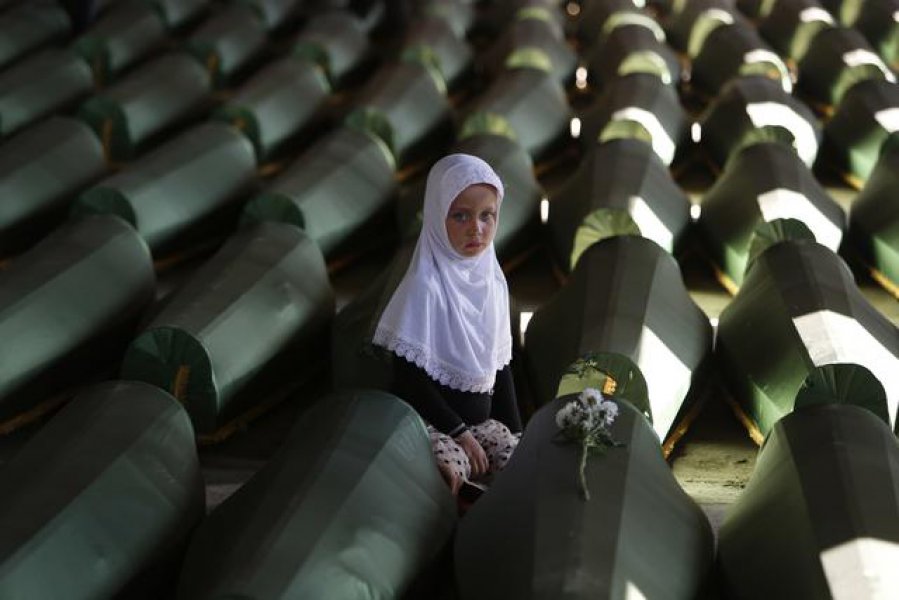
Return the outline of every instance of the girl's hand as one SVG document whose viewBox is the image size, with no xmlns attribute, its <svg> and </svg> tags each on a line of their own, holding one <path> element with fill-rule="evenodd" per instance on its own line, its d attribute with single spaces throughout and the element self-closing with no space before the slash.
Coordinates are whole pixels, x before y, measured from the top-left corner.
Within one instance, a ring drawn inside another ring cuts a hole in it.
<svg viewBox="0 0 899 600">
<path fill-rule="evenodd" d="M 438 468 L 444 480 L 450 488 L 452 494 L 456 496 L 463 482 L 462 477 L 452 468 L 448 464 L 438 461 Z"/>
<path fill-rule="evenodd" d="M 466 431 L 454 439 L 464 451 L 469 460 L 472 478 L 478 477 L 486 473 L 488 469 L 488 461 L 485 453 L 482 447 L 474 437 L 470 431 Z"/>
</svg>

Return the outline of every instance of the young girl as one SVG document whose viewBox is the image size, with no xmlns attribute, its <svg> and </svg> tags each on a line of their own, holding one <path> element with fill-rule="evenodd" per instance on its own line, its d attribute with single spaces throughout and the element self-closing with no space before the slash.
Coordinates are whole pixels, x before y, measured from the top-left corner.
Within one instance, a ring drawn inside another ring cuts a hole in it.
<svg viewBox="0 0 899 600">
<path fill-rule="evenodd" d="M 427 423 L 438 465 L 455 495 L 463 481 L 482 478 L 503 468 L 516 445 L 521 426 L 509 363 L 512 351 L 508 287 L 493 246 L 503 192 L 502 182 L 490 166 L 478 157 L 454 153 L 436 162 L 428 174 L 423 213 L 423 225 L 409 268 L 383 312 L 372 341 L 394 353 L 394 393 L 412 405 Z"/>
</svg>

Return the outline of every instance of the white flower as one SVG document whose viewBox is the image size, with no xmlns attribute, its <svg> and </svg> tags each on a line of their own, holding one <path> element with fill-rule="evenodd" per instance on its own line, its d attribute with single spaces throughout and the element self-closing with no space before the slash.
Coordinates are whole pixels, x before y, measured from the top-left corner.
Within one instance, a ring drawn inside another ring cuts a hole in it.
<svg viewBox="0 0 899 600">
<path fill-rule="evenodd" d="M 579 396 L 580 402 L 586 407 L 592 408 L 604 400 L 600 391 L 594 388 L 590 388 L 588 387 L 583 390 Z"/>
<path fill-rule="evenodd" d="M 619 412 L 618 406 L 614 402 L 607 400 L 602 400 L 597 407 L 597 414 L 598 420 L 602 427 L 607 428 L 613 423 Z"/>
</svg>

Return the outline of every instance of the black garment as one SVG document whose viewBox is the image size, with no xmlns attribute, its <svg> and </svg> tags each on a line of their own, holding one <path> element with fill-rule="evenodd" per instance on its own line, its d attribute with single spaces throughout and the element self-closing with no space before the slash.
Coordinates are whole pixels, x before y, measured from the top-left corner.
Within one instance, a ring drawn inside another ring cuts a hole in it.
<svg viewBox="0 0 899 600">
<path fill-rule="evenodd" d="M 490 418 L 501 422 L 515 434 L 522 429 L 510 364 L 497 372 L 493 393 L 462 392 L 443 385 L 433 379 L 420 367 L 402 358 L 393 356 L 394 372 L 393 393 L 408 403 L 430 424 L 443 433 L 455 437 L 464 432 L 468 425 L 480 424 Z"/>
</svg>

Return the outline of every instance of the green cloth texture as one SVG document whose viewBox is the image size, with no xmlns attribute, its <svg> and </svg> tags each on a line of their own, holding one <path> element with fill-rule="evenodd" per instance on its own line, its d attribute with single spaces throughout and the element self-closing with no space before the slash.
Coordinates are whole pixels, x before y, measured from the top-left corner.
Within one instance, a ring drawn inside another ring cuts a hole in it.
<svg viewBox="0 0 899 600">
<path fill-rule="evenodd" d="M 91 65 L 94 79 L 98 84 L 105 85 L 116 79 L 124 70 L 156 52 L 165 41 L 167 36 L 166 26 L 158 12 L 144 3 L 134 2 L 116 5 L 103 12 L 97 21 L 71 44 L 72 49 Z"/>
<path fill-rule="evenodd" d="M 560 431 L 555 421 L 556 412 L 573 396 L 565 396 L 545 405 L 532 416 L 517 449 L 504 470 L 497 474 L 488 491 L 475 503 L 460 522 L 455 541 L 455 570 L 460 599 L 570 600 L 594 598 L 700 598 L 713 567 L 714 543 L 710 525 L 701 509 L 680 487 L 663 457 L 652 428 L 640 412 L 624 400 L 616 400 L 620 411 L 609 432 L 622 445 L 588 457 L 584 475 L 592 498 L 583 501 L 578 484 L 579 444 L 560 441 Z"/>
<path fill-rule="evenodd" d="M 448 20 L 434 15 L 412 22 L 404 44 L 404 53 L 425 54 L 433 61 L 450 90 L 464 88 L 474 69 L 474 52 L 463 36 L 457 34 Z"/>
<path fill-rule="evenodd" d="M 849 176 L 851 184 L 864 186 L 872 173 L 879 158 L 881 147 L 890 134 L 894 124 L 879 122 L 878 113 L 889 114 L 899 111 L 899 85 L 882 79 L 870 79 L 858 83 L 848 90 L 838 105 L 834 114 L 824 126 L 824 136 L 819 161 L 821 165 L 835 170 L 843 176 Z"/>
<path fill-rule="evenodd" d="M 0 69 L 4 69 L 13 64 L 28 53 L 63 39 L 71 33 L 70 19 L 64 9 L 55 2 L 31 3 L 20 3 L 0 14 Z"/>
<path fill-rule="evenodd" d="M 95 216 L 68 222 L 46 237 L 0 272 L 0 339 L 7 340 L 0 348 L 0 423 L 30 410 L 72 387 L 113 368 L 144 312 L 155 297 L 155 276 L 147 246 L 128 224 L 114 216 Z"/>
<path fill-rule="evenodd" d="M 323 69 L 331 85 L 336 89 L 340 89 L 370 58 L 371 44 L 366 33 L 358 20 L 348 11 L 334 11 L 312 16 L 298 34 L 292 52 L 300 58 L 313 61 Z"/>
<path fill-rule="evenodd" d="M 94 88 L 91 71 L 87 63 L 71 51 L 59 49 L 49 49 L 17 62 L 0 74 L 0 138 L 4 138 L 32 123 L 66 107 L 89 93 Z"/>
<path fill-rule="evenodd" d="M 390 149 L 398 165 L 402 166 L 422 160 L 422 154 L 433 154 L 450 139 L 452 113 L 442 76 L 433 67 L 417 62 L 398 62 L 389 64 L 379 70 L 365 86 L 354 105 L 356 109 L 347 116 L 346 123 L 357 128 L 366 129 L 381 137 Z M 388 126 L 371 128 L 369 122 L 371 113 L 379 116 Z"/>
<path fill-rule="evenodd" d="M 75 600 L 108 597 L 150 598 L 172 589 L 178 565 L 190 533 L 205 515 L 204 489 L 191 425 L 184 411 L 169 394 L 140 382 L 112 381 L 87 387 L 45 425 L 0 471 L 0 530 L 0 597 L 11 600 L 48 600 L 62 596 Z M 153 579 L 140 579 L 146 572 L 153 572 Z"/>
<path fill-rule="evenodd" d="M 243 5 L 251 9 L 262 21 L 268 31 L 273 31 L 282 28 L 298 15 L 297 14 L 303 3 L 301 0 L 234 0 L 238 4 Z"/>
<path fill-rule="evenodd" d="M 180 599 L 238 598 L 265 600 L 296 598 L 400 598 L 431 564 L 449 540 L 456 523 L 456 506 L 434 463 L 429 438 L 423 423 L 413 409 L 391 394 L 367 390 L 328 394 L 302 414 L 277 454 L 269 460 L 262 469 L 209 515 L 193 537 L 182 572 L 178 593 Z"/>
<path fill-rule="evenodd" d="M 545 68 L 564 86 L 573 79 L 578 63 L 578 56 L 563 36 L 559 36 L 553 22 L 535 18 L 517 18 L 505 27 L 504 32 L 499 39 L 488 51 L 484 58 L 491 70 L 497 74 L 503 68 L 528 67 Z"/>
<path fill-rule="evenodd" d="M 899 207 L 895 201 L 896 194 L 899 189 L 899 135 L 893 133 L 883 143 L 878 160 L 866 184 L 853 201 L 849 217 L 849 237 L 855 250 L 859 253 L 863 262 L 880 273 L 894 286 L 899 286 Z"/>
<path fill-rule="evenodd" d="M 92 131 L 82 122 L 68 117 L 52 116 L 0 146 L 0 258 L 21 252 L 42 238 L 66 218 L 71 200 L 77 193 L 101 177 L 106 170 L 102 147 Z"/>
<path fill-rule="evenodd" d="M 899 336 L 894 325 L 868 302 L 859 289 L 850 270 L 841 258 L 825 247 L 807 240 L 789 240 L 771 246 L 754 260 L 737 294 L 721 313 L 715 351 L 723 378 L 731 394 L 764 437 L 780 419 L 793 411 L 797 396 L 806 381 L 818 368 L 835 363 L 852 363 L 854 359 L 882 380 L 887 393 L 893 394 L 885 379 L 899 367 Z M 896 418 L 895 407 L 889 410 L 890 421 Z M 859 352 L 863 345 L 868 351 Z M 843 355 L 835 354 L 842 348 Z"/>
<path fill-rule="evenodd" d="M 548 224 L 552 249 L 557 264 L 566 272 L 573 268 L 578 258 L 589 245 L 607 237 L 620 234 L 645 235 L 670 253 L 679 250 L 691 223 L 690 200 L 674 180 L 667 167 L 653 151 L 650 143 L 630 138 L 620 138 L 594 144 L 575 171 L 551 198 Z M 631 222 L 615 224 L 615 213 L 626 214 Z"/>
<path fill-rule="evenodd" d="M 185 43 L 185 48 L 199 59 L 206 67 L 212 77 L 213 86 L 217 89 L 231 87 L 234 83 L 259 57 L 264 50 L 267 42 L 265 26 L 255 12 L 238 2 L 218 11 L 195 30 Z"/>
<path fill-rule="evenodd" d="M 601 90 L 614 84 L 614 80 L 620 76 L 641 72 L 655 75 L 665 84 L 675 86 L 680 81 L 682 69 L 678 57 L 672 48 L 665 43 L 663 33 L 661 41 L 655 31 L 648 26 L 639 23 L 644 19 L 652 19 L 645 14 L 634 18 L 634 23 L 622 23 L 606 33 L 596 42 L 585 56 L 591 87 Z M 654 28 L 661 29 L 656 22 L 652 21 Z"/>
<path fill-rule="evenodd" d="M 766 139 L 792 139 L 795 143 L 802 142 L 804 147 L 797 152 L 808 167 L 812 165 L 816 157 L 823 133 L 819 120 L 807 105 L 784 90 L 779 83 L 759 75 L 737 77 L 727 83 L 718 94 L 708 105 L 699 118 L 702 132 L 702 149 L 717 169 L 723 169 L 730 158 L 745 146 L 748 140 L 755 142 Z M 749 106 L 758 107 L 755 122 L 747 110 Z M 780 105 L 775 113 L 772 105 Z"/>
<path fill-rule="evenodd" d="M 483 93 L 478 96 L 464 114 L 463 125 L 470 117 L 478 118 L 483 113 L 499 115 L 508 123 L 521 147 L 536 161 L 546 159 L 568 133 L 571 114 L 565 91 L 553 74 L 537 68 L 522 67 L 505 69 L 494 79 Z"/>
<path fill-rule="evenodd" d="M 353 240 L 354 235 L 364 226 L 388 210 L 397 188 L 393 163 L 379 138 L 374 135 L 346 127 L 338 127 L 315 143 L 284 170 L 260 193 L 245 204 L 241 218 L 244 223 L 269 222 L 284 222 L 302 228 L 320 247 L 326 256 L 331 256 Z"/>
<path fill-rule="evenodd" d="M 236 129 L 225 123 L 209 121 L 190 128 L 144 156 L 141 160 L 101 181 L 81 194 L 72 206 L 72 214 L 116 214 L 132 224 L 147 242 L 156 259 L 196 245 L 198 238 L 213 236 L 232 228 L 240 209 L 240 202 L 256 180 L 256 163 L 252 144 Z"/>
<path fill-rule="evenodd" d="M 691 63 L 691 86 L 710 97 L 716 96 L 727 82 L 737 77 L 753 74 L 765 77 L 788 89 L 792 88 L 790 75 L 783 61 L 760 36 L 756 27 L 746 22 L 738 21 L 731 25 L 721 25 L 709 33 L 704 42 L 701 50 Z M 763 60 L 746 61 L 748 57 L 760 51 L 770 52 Z"/>
<path fill-rule="evenodd" d="M 209 75 L 202 65 L 191 55 L 181 52 L 172 52 L 153 59 L 82 103 L 77 115 L 92 127 L 100 139 L 104 141 L 109 159 L 118 162 L 132 159 L 162 133 L 184 124 L 201 113 L 211 88 Z"/>
<path fill-rule="evenodd" d="M 670 166 L 687 137 L 691 123 L 681 103 L 676 90 L 654 74 L 637 72 L 616 78 L 603 91 L 596 103 L 583 114 L 583 123 L 579 139 L 584 152 L 589 152 L 603 137 L 604 131 L 614 123 L 634 123 L 640 127 L 634 127 L 631 137 L 642 139 L 646 133 L 656 153 L 665 164 Z M 653 122 L 648 126 L 651 117 Z"/>
<path fill-rule="evenodd" d="M 154 8 L 161 16 L 166 26 L 170 30 L 175 30 L 183 28 L 202 16 L 208 10 L 212 4 L 212 0 L 141 0 L 146 4 Z"/>
<path fill-rule="evenodd" d="M 321 253 L 314 242 L 290 224 L 265 223 L 236 232 L 214 256 L 196 270 L 189 282 L 180 288 L 129 346 L 122 363 L 121 378 L 147 381 L 173 394 L 185 405 L 198 434 L 211 434 L 274 395 L 296 386 L 321 361 L 327 333 L 334 311 L 334 299 Z"/>
<path fill-rule="evenodd" d="M 703 196 L 701 203 L 702 213 L 697 223 L 706 252 L 714 264 L 739 287 L 750 260 L 750 249 L 759 225 L 766 221 L 762 205 L 768 197 L 772 199 L 769 215 L 797 215 L 804 213 L 797 195 L 805 198 L 819 217 L 823 217 L 832 228 L 841 232 L 835 240 L 821 238 L 820 242 L 829 241 L 832 250 L 837 251 L 847 226 L 845 212 L 827 192 L 790 146 L 777 142 L 760 142 L 743 147 L 731 157 L 723 171 Z M 819 235 L 828 236 L 833 232 L 819 230 Z"/>
<path fill-rule="evenodd" d="M 895 71 L 899 68 L 899 25 L 895 17 L 896 5 L 892 2 L 861 2 L 856 20 L 850 24 L 855 29 L 861 32 L 885 63 Z"/>
<path fill-rule="evenodd" d="M 868 411 L 855 406 L 827 404 L 798 409 L 778 422 L 761 449 L 750 481 L 728 513 L 719 532 L 719 565 L 722 592 L 735 599 L 786 597 L 792 598 L 875 597 L 887 592 L 886 582 L 894 580 L 895 564 L 877 554 L 864 551 L 864 544 L 876 542 L 880 546 L 899 544 L 899 503 L 895 492 L 899 483 L 899 453 L 894 433 L 884 423 Z M 843 550 L 843 565 L 829 557 L 836 549 Z M 835 588 L 828 582 L 837 579 L 853 585 Z"/>
<path fill-rule="evenodd" d="M 252 142 L 256 151 L 257 162 L 262 163 L 271 158 L 278 150 L 321 117 L 322 110 L 331 92 L 331 88 L 320 66 L 303 58 L 287 56 L 269 64 L 238 89 L 225 105 L 215 111 L 214 117 L 231 123 L 239 128 Z"/>
<path fill-rule="evenodd" d="M 607 238 L 593 245 L 584 252 L 565 286 L 535 312 L 527 328 L 524 346 L 536 405 L 541 406 L 556 397 L 563 377 L 573 363 L 586 355 L 600 353 L 620 355 L 632 361 L 642 373 L 648 392 L 649 406 L 637 406 L 647 414 L 659 439 L 664 442 L 672 427 L 696 400 L 697 394 L 691 392 L 705 381 L 704 374 L 712 354 L 712 330 L 707 317 L 689 296 L 675 259 L 652 241 L 638 236 L 626 235 Z"/>
</svg>

